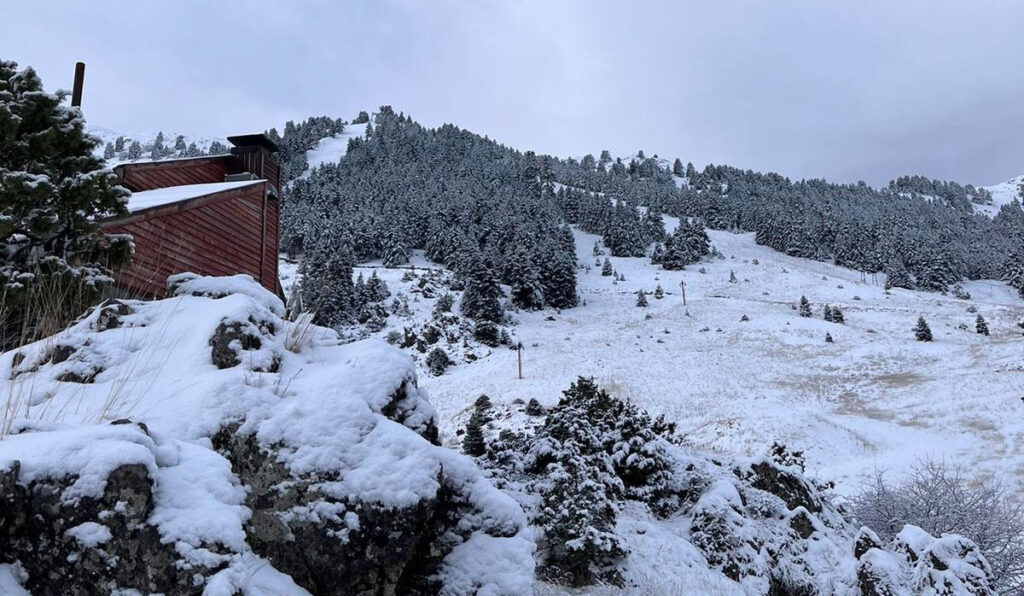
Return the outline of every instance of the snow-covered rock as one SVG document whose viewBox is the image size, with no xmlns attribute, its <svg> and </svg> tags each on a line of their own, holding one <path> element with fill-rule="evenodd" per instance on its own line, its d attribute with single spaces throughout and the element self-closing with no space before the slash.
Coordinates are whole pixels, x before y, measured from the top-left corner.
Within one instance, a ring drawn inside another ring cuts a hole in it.
<svg viewBox="0 0 1024 596">
<path fill-rule="evenodd" d="M 112 301 L 93 310 L 60 335 L 0 356 L 3 423 L 0 445 L 0 555 L 7 583 L 15 579 L 33 593 L 133 590 L 171 594 L 281 593 L 259 587 L 255 581 L 318 593 L 348 594 L 370 589 L 387 593 L 520 594 L 531 589 L 534 548 L 521 507 L 486 481 L 471 460 L 437 445 L 436 414 L 418 385 L 411 360 L 396 349 L 374 339 L 342 345 L 332 330 L 286 321 L 281 301 L 244 275 L 225 279 L 179 276 L 171 280 L 170 298 L 158 301 Z"/>
</svg>

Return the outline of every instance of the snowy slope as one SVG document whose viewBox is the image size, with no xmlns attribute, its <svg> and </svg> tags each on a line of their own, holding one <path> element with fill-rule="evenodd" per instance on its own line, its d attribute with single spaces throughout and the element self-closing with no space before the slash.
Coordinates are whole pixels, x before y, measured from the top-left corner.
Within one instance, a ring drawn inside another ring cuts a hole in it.
<svg viewBox="0 0 1024 596">
<path fill-rule="evenodd" d="M 1024 316 L 1024 303 L 1003 283 L 981 281 L 964 284 L 974 301 L 897 289 L 886 295 L 882 279 L 861 281 L 860 273 L 822 263 L 793 258 L 756 245 L 752 235 L 710 231 L 712 242 L 728 258 L 711 262 L 679 272 L 661 271 L 645 259 L 611 258 L 616 270 L 625 274 L 625 283 L 602 277 L 590 254 L 596 236 L 577 232 L 577 255 L 592 267 L 579 275 L 579 290 L 586 304 L 546 320 L 547 313 L 519 313 L 516 334 L 524 341 L 526 380 L 516 379 L 516 354 L 505 350 L 426 382 L 444 425 L 480 391 L 499 401 L 535 398 L 550 405 L 577 375 L 588 375 L 651 411 L 676 419 L 694 445 L 729 454 L 758 454 L 776 440 L 807 451 L 810 472 L 839 482 L 840 489 L 849 491 L 877 465 L 900 470 L 925 454 L 949 457 L 1013 475 L 1024 474 L 1024 415 L 1019 397 L 1024 396 L 1024 342 L 1015 323 Z M 928 318 L 937 340 L 931 344 L 916 342 L 910 330 L 920 314 Z M 659 283 L 668 295 L 645 309 L 635 307 L 637 290 L 653 291 Z M 846 325 L 828 324 L 820 318 L 824 303 L 841 306 L 846 315 Z M 972 304 L 990 322 L 992 337 L 974 334 Z M 802 319 L 790 308 L 805 294 L 814 306 L 815 319 Z M 686 280 L 687 306 L 682 306 L 679 283 Z M 729 284 L 729 271 L 734 271 L 741 283 Z M 826 331 L 836 340 L 832 345 L 823 342 Z"/>
<path fill-rule="evenodd" d="M 1024 175 L 1021 175 L 1002 183 L 991 186 L 985 187 L 992 195 L 992 205 L 980 206 L 976 206 L 977 210 L 988 215 L 993 216 L 998 213 L 1001 206 L 1010 203 L 1014 200 L 1022 200 L 1021 185 L 1024 184 Z"/>
<path fill-rule="evenodd" d="M 343 133 L 321 139 L 314 148 L 307 152 L 308 167 L 301 177 L 307 177 L 311 170 L 321 165 L 337 163 L 346 154 L 349 141 L 353 138 L 365 136 L 367 124 L 347 124 Z"/>
<path fill-rule="evenodd" d="M 518 324 L 510 328 L 524 344 L 525 379 L 518 380 L 516 352 L 501 347 L 472 362 L 460 364 L 441 377 L 422 376 L 439 412 L 443 437 L 454 445 L 467 408 L 481 392 L 500 402 L 534 398 L 551 405 L 578 375 L 593 375 L 603 387 L 677 421 L 694 446 L 732 455 L 757 455 L 777 440 L 807 451 L 810 473 L 837 481 L 841 492 L 850 492 L 877 466 L 901 471 L 923 455 L 946 457 L 1014 477 L 1024 474 L 1024 415 L 1019 397 L 1024 396 L 1024 341 L 1015 323 L 1024 318 L 1024 303 L 1004 284 L 988 280 L 964 283 L 973 300 L 898 289 L 886 293 L 883 280 L 825 263 L 794 258 L 754 244 L 753 235 L 709 231 L 713 244 L 726 256 L 676 272 L 663 271 L 645 259 L 611 257 L 614 267 L 627 278 L 623 283 L 601 275 L 590 250 L 599 237 L 576 231 L 578 259 L 590 268 L 578 273 L 579 292 L 585 304 L 559 314 L 549 311 L 512 313 Z M 911 330 L 919 315 L 926 316 L 936 337 L 933 343 L 916 342 Z M 644 309 L 635 307 L 637 289 L 651 292 L 660 284 L 667 295 Z M 400 280 L 404 270 L 375 269 L 395 293 L 410 290 Z M 825 303 L 844 309 L 846 325 L 827 323 L 820 316 Z M 800 318 L 792 308 L 804 294 L 812 302 L 815 318 Z M 989 321 L 991 337 L 975 334 L 973 307 Z M 392 318 L 380 337 L 409 323 Z M 426 301 L 414 310 L 429 318 L 431 303 Z M 682 306 L 679 282 L 686 281 L 687 307 Z M 733 270 L 740 283 L 728 283 Z M 836 343 L 823 342 L 827 331 Z M 665 218 L 670 231 L 676 220 Z"/>
<path fill-rule="evenodd" d="M 922 456 L 944 458 L 1016 480 L 1024 476 L 1024 341 L 1015 323 L 1024 319 L 1024 304 L 1010 287 L 990 280 L 964 283 L 972 299 L 896 289 L 886 293 L 883 276 L 862 278 L 860 273 L 825 263 L 794 258 L 755 244 L 753 235 L 708 231 L 713 243 L 725 256 L 675 272 L 664 271 L 642 258 L 610 258 L 616 270 L 626 276 L 622 283 L 601 275 L 591 248 L 600 237 L 576 230 L 577 256 L 588 268 L 578 272 L 578 288 L 584 304 L 567 311 L 512 312 L 517 324 L 509 328 L 524 345 L 524 380 L 517 379 L 517 353 L 504 347 L 476 349 L 473 362 L 461 361 L 441 376 L 431 376 L 421 367 L 420 379 L 438 410 L 443 442 L 457 449 L 475 397 L 484 393 L 500 405 L 533 398 L 552 406 L 577 375 L 593 376 L 604 389 L 675 421 L 692 446 L 729 456 L 757 456 L 777 441 L 806 452 L 809 475 L 837 482 L 838 495 L 851 494 L 877 467 L 901 473 Z M 619 521 L 631 549 L 629 582 L 691 592 L 728 593 L 728 588 L 701 574 L 693 552 L 675 538 L 680 530 L 639 510 L 628 510 Z M 407 270 L 379 268 L 379 263 L 368 263 L 387 283 L 393 294 L 416 296 L 411 284 L 401 281 Z M 934 343 L 916 342 L 911 329 L 920 314 L 928 320 L 935 336 Z M 827 323 L 820 316 L 826 302 L 845 311 L 846 325 Z M 636 308 L 636 290 L 652 292 L 659 283 L 667 295 L 660 301 L 648 294 L 649 308 Z M 412 315 L 428 321 L 434 301 L 416 297 Z M 972 307 L 985 316 L 993 333 L 989 338 L 976 334 Z M 813 303 L 814 319 L 801 318 L 793 308 L 803 294 Z M 392 317 L 379 337 L 411 325 L 408 320 Z M 679 282 L 686 281 L 687 306 L 683 307 Z M 678 224 L 674 218 L 665 218 L 670 232 Z M 835 339 L 831 345 L 824 342 L 826 331 Z M 649 577 L 654 561 L 658 580 Z M 416 265 L 438 268 L 417 258 Z M 739 283 L 728 282 L 733 270 Z"/>
</svg>

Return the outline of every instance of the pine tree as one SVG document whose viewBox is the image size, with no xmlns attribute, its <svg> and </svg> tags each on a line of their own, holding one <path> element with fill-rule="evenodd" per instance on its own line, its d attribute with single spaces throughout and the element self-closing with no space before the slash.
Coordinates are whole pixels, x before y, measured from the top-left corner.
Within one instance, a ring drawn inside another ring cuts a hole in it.
<svg viewBox="0 0 1024 596">
<path fill-rule="evenodd" d="M 360 111 L 355 119 L 352 120 L 352 124 L 364 124 L 369 122 L 369 114 L 365 111 Z"/>
<path fill-rule="evenodd" d="M 1024 299 L 1024 245 L 1020 250 L 1011 252 L 1005 262 L 1000 273 L 1000 278 L 1012 287 L 1017 289 L 1020 296 Z M 1024 243 L 1024 236 L 1022 236 L 1021 242 Z"/>
<path fill-rule="evenodd" d="M 738 283 L 738 280 L 733 270 L 730 270 L 730 274 L 729 281 L 731 283 Z"/>
<path fill-rule="evenodd" d="M 519 245 L 515 248 L 506 265 L 506 277 L 511 288 L 510 297 L 513 304 L 520 308 L 527 310 L 536 310 L 543 307 L 544 297 L 540 269 L 537 265 L 533 251 L 533 244 L 521 239 Z"/>
<path fill-rule="evenodd" d="M 687 265 L 698 262 L 702 258 L 710 253 L 710 241 L 702 225 L 689 221 L 684 218 L 680 222 L 678 226 L 671 236 L 666 239 L 664 252 L 661 261 L 662 267 L 667 270 L 681 270 Z"/>
<path fill-rule="evenodd" d="M 502 294 L 500 287 L 488 263 L 478 250 L 469 260 L 466 276 L 466 287 L 460 304 L 460 308 L 464 316 L 478 321 L 501 322 L 504 318 L 505 314 L 500 302 Z"/>
<path fill-rule="evenodd" d="M 395 268 L 409 263 L 409 251 L 404 240 L 396 234 L 390 234 L 386 243 L 382 263 L 386 268 Z"/>
<path fill-rule="evenodd" d="M 385 282 L 378 276 L 375 270 L 366 282 L 365 289 L 365 302 L 382 302 L 391 296 L 391 294 Z"/>
<path fill-rule="evenodd" d="M 654 294 L 655 299 L 662 299 L 664 296 L 664 291 L 662 287 L 658 284 L 655 289 Z"/>
<path fill-rule="evenodd" d="M 151 149 L 151 159 L 156 160 L 163 158 L 166 154 L 166 149 L 164 145 L 164 136 L 162 132 L 158 132 Z"/>
<path fill-rule="evenodd" d="M 489 422 L 493 419 L 492 410 L 493 405 L 489 397 L 485 394 L 481 394 L 474 402 L 474 410 L 472 416 L 475 417 L 479 424 L 483 425 Z"/>
<path fill-rule="evenodd" d="M 574 243 L 571 230 L 566 226 L 562 226 L 557 234 L 561 239 L 558 245 L 550 244 L 545 248 L 540 258 L 540 280 L 543 292 L 544 301 L 548 306 L 559 309 L 566 308 L 572 308 L 578 304 L 578 300 L 576 280 L 576 261 L 572 247 Z"/>
<path fill-rule="evenodd" d="M 104 148 L 104 160 L 109 160 L 113 159 L 116 155 L 116 151 L 114 146 L 111 142 L 107 142 Z"/>
<path fill-rule="evenodd" d="M 894 287 L 908 289 L 914 289 L 914 283 L 902 259 L 897 257 L 890 261 L 883 271 L 886 275 L 885 289 L 888 290 Z"/>
<path fill-rule="evenodd" d="M 362 270 L 360 271 L 357 276 L 353 286 L 353 298 L 355 305 L 359 306 L 369 302 L 366 283 Z"/>
<path fill-rule="evenodd" d="M 124 150 L 125 140 L 124 136 L 118 136 L 114 142 L 114 148 L 116 153 L 120 153 Z"/>
<path fill-rule="evenodd" d="M 642 289 L 637 291 L 637 298 L 636 307 L 648 307 L 649 305 L 646 297 L 646 293 Z"/>
<path fill-rule="evenodd" d="M 685 174 L 684 166 L 679 158 L 675 158 L 673 165 L 673 171 L 672 169 L 674 175 L 682 178 Z"/>
<path fill-rule="evenodd" d="M 454 305 L 454 296 L 450 293 L 446 292 L 440 295 L 435 303 L 433 310 L 435 318 L 441 314 L 450 312 Z"/>
<path fill-rule="evenodd" d="M 837 307 L 833 307 L 831 312 L 832 316 L 832 322 L 839 324 L 845 324 L 845 318 L 843 312 Z"/>
<path fill-rule="evenodd" d="M 447 353 L 441 347 L 435 347 L 427 356 L 425 363 L 433 376 L 441 376 L 453 363 Z"/>
<path fill-rule="evenodd" d="M 354 257 L 348 240 L 332 229 L 328 229 L 325 234 L 317 238 L 311 247 L 305 253 L 300 269 L 301 278 L 299 290 L 302 310 L 313 313 L 313 321 L 321 326 L 338 327 L 352 322 L 358 307 L 353 280 L 353 267 Z"/>
<path fill-rule="evenodd" d="M 931 330 L 923 316 L 920 316 L 914 329 L 915 337 L 919 341 L 931 342 L 933 338 Z"/>
<path fill-rule="evenodd" d="M 111 282 L 113 273 L 128 264 L 131 252 L 130 237 L 103 235 L 96 221 L 109 214 L 124 215 L 128 191 L 119 185 L 117 175 L 105 170 L 103 160 L 95 156 L 99 141 L 85 132 L 85 123 L 80 110 L 62 104 L 66 96 L 47 93 L 33 68 L 17 71 L 17 63 L 0 60 L 0 351 L 59 331 L 98 299 Z"/>
<path fill-rule="evenodd" d="M 830 306 L 827 303 L 824 308 L 824 312 L 823 319 L 827 322 L 834 322 L 833 316 L 833 312 Z"/>
<path fill-rule="evenodd" d="M 652 251 L 651 258 L 651 264 L 663 264 L 665 254 L 664 247 L 661 243 L 656 243 Z"/>
<path fill-rule="evenodd" d="M 614 273 L 610 259 L 606 258 L 602 266 L 601 275 L 604 276 L 612 276 Z"/>
<path fill-rule="evenodd" d="M 525 414 L 529 416 L 539 416 L 544 415 L 544 408 L 536 398 L 531 398 L 527 404 L 525 410 Z"/>
<path fill-rule="evenodd" d="M 807 300 L 806 296 L 801 296 L 799 307 L 799 315 L 802 317 L 808 318 L 813 316 L 812 313 L 809 301 Z"/>
<path fill-rule="evenodd" d="M 207 155 L 219 155 L 223 154 L 228 153 L 228 149 L 226 145 L 218 140 L 211 141 L 211 143 L 207 151 Z"/>
<path fill-rule="evenodd" d="M 479 422 L 472 416 L 466 426 L 465 433 L 462 444 L 463 452 L 469 456 L 478 457 L 483 455 L 486 451 L 486 446 L 481 426 Z"/>
<path fill-rule="evenodd" d="M 187 145 L 183 135 L 177 135 L 175 142 L 174 149 L 178 154 L 179 156 L 183 156 L 187 149 Z"/>
<path fill-rule="evenodd" d="M 641 230 L 643 239 L 646 243 L 663 241 L 667 235 L 663 219 L 661 213 L 653 209 L 648 209 L 647 213 L 641 218 Z"/>
<path fill-rule="evenodd" d="M 987 323 L 982 315 L 978 313 L 976 320 L 976 332 L 983 335 L 988 336 L 990 333 Z"/>
<path fill-rule="evenodd" d="M 141 159 L 142 155 L 142 149 L 141 145 L 137 140 L 133 140 L 129 146 L 127 152 L 127 160 L 137 160 Z"/>
<path fill-rule="evenodd" d="M 539 546 L 542 559 L 540 577 L 574 586 L 588 585 L 599 579 L 615 581 L 617 575 L 617 566 L 628 552 L 614 532 L 617 514 L 613 499 L 625 490 L 605 445 L 606 440 L 611 443 L 615 438 L 603 435 L 604 428 L 613 428 L 621 407 L 605 392 L 599 390 L 592 380 L 581 378 L 570 386 L 557 406 L 550 411 L 540 432 L 551 454 L 541 466 L 548 480 L 539 482 L 541 497 L 535 522 L 542 530 Z"/>
<path fill-rule="evenodd" d="M 833 343 L 833 339 L 830 333 L 826 332 L 825 337 L 825 342 L 828 343 Z"/>
</svg>

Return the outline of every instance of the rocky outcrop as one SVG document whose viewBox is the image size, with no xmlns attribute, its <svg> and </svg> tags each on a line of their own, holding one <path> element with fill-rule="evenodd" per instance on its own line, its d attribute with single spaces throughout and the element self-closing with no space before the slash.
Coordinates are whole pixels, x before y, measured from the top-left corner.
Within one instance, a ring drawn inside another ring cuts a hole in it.
<svg viewBox="0 0 1024 596">
<path fill-rule="evenodd" d="M 10 371 L 0 392 L 56 412 L 72 412 L 65 421 L 26 420 L 10 425 L 15 434 L 0 438 L 0 564 L 18 570 L 15 579 L 37 594 L 86 594 L 133 590 L 143 593 L 228 595 L 245 592 L 256 575 L 271 573 L 277 593 L 302 594 L 520 594 L 529 592 L 533 577 L 533 545 L 523 512 L 516 502 L 493 487 L 469 459 L 437 445 L 437 415 L 419 388 L 410 357 L 378 340 L 342 345 L 333 330 L 288 322 L 281 301 L 244 275 L 222 280 L 186 275 L 171 281 L 171 300 L 110 302 L 92 311 L 54 341 L 41 341 L 0 357 L 0 370 Z M 67 375 L 89 375 L 88 384 Z"/>
<path fill-rule="evenodd" d="M 102 490 L 94 494 L 80 494 L 76 487 L 82 476 L 69 472 L 39 474 L 23 468 L 20 459 L 4 463 L 0 475 L 0 563 L 18 563 L 27 574 L 25 586 L 32 594 L 90 594 L 132 589 L 145 593 L 201 594 L 207 579 L 228 565 L 226 558 L 211 558 L 208 565 L 183 557 L 173 542 L 167 542 L 157 526 L 149 521 L 155 506 L 154 482 L 150 466 L 139 462 L 116 465 L 102 476 Z M 45 467 L 37 455 L 26 460 L 26 465 L 35 468 Z M 39 432 L 41 440 L 51 433 L 56 441 L 66 440 L 65 434 Z M 223 551 L 223 546 L 210 544 L 211 552 Z M 142 429 L 133 426 L 128 432 L 145 433 Z M 6 440 L 17 444 L 22 437 L 15 436 Z"/>
<path fill-rule="evenodd" d="M 315 594 L 437 594 L 442 590 L 441 572 L 445 557 L 477 531 L 482 529 L 494 536 L 512 538 L 520 528 L 514 526 L 466 524 L 477 513 L 459 487 L 447 479 L 443 470 L 437 476 L 438 489 L 433 495 L 399 507 L 387 506 L 330 491 L 329 486 L 338 480 L 338 474 L 320 474 L 295 477 L 274 454 L 274 449 L 262 449 L 254 436 L 239 433 L 236 428 L 224 428 L 214 439 L 215 448 L 232 462 L 233 468 L 248 489 L 247 504 L 254 513 L 246 529 L 248 543 L 254 552 L 270 561 L 275 568 L 291 576 L 296 583 Z"/>
<path fill-rule="evenodd" d="M 854 532 L 848 522 L 815 485 L 797 470 L 766 457 L 732 469 L 732 477 L 724 476 L 715 464 L 695 468 L 691 473 L 719 478 L 705 489 L 693 507 L 684 513 L 690 518 L 689 539 L 703 554 L 709 565 L 753 592 L 773 595 L 814 594 L 826 591 L 873 596 L 891 596 L 914 593 L 994 595 L 992 572 L 975 544 L 962 536 L 951 535 L 936 538 L 913 526 L 907 526 L 891 544 L 885 544 L 867 527 Z M 852 576 L 844 571 L 853 568 Z"/>
</svg>

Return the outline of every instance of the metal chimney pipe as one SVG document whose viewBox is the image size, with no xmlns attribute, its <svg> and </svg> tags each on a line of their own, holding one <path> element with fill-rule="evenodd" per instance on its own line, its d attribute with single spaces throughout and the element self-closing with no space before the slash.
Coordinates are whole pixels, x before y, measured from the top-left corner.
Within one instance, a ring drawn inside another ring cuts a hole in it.
<svg viewBox="0 0 1024 596">
<path fill-rule="evenodd" d="M 84 81 L 85 66 L 84 62 L 78 62 L 76 63 L 71 105 L 73 107 L 81 107 L 82 93 Z"/>
</svg>

